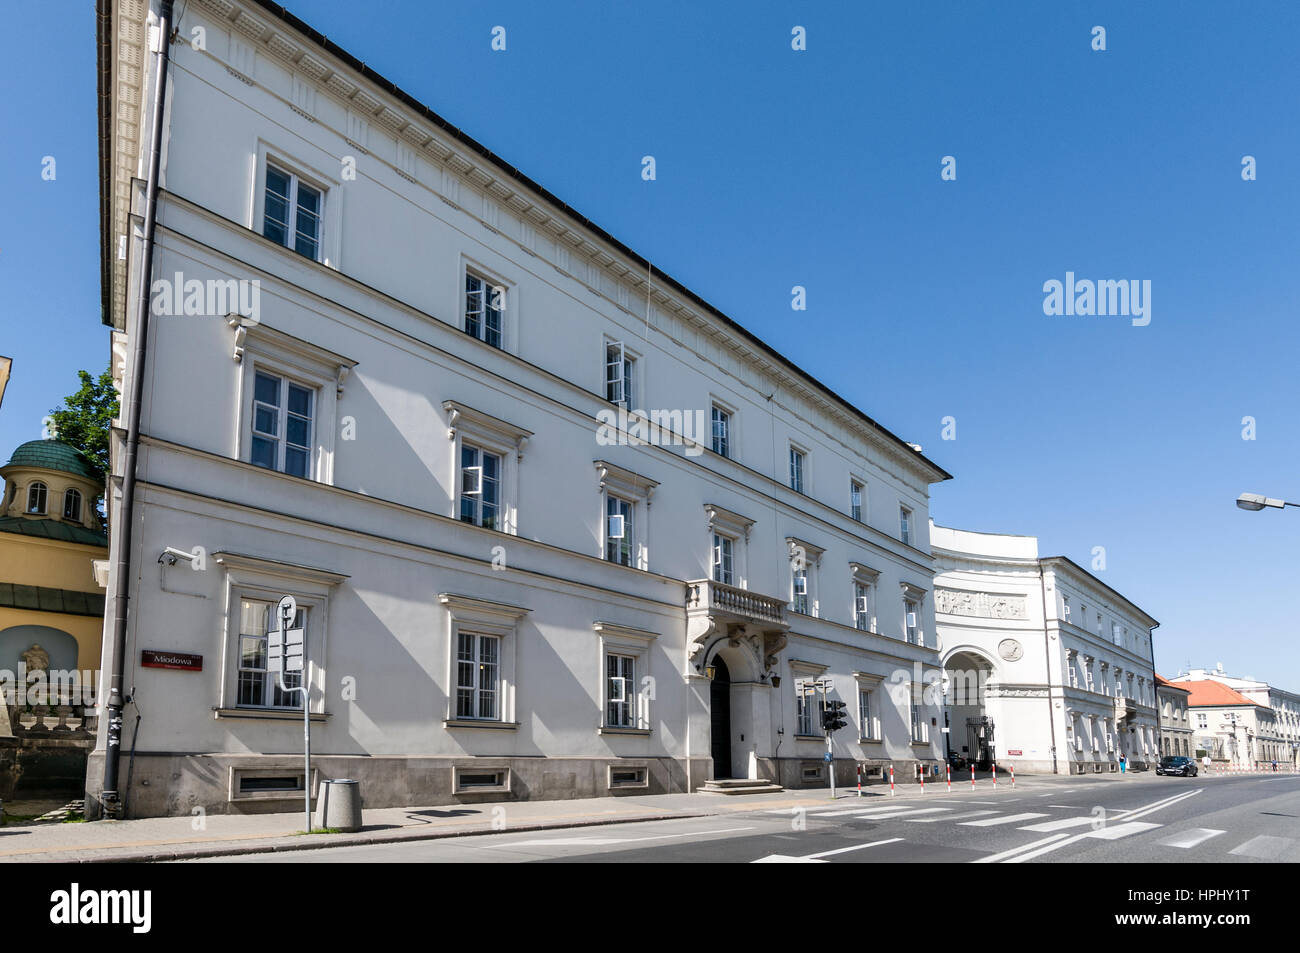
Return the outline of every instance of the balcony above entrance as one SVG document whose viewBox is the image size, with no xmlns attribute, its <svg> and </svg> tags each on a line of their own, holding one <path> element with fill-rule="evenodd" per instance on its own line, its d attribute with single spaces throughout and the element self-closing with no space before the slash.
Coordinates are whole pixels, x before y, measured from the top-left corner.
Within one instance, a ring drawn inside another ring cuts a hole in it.
<svg viewBox="0 0 1300 953">
<path fill-rule="evenodd" d="M 775 666 L 776 657 L 786 644 L 786 633 L 790 627 L 786 619 L 786 602 L 777 598 L 706 579 L 687 581 L 687 598 L 688 648 L 691 660 L 697 667 L 703 664 L 703 651 L 711 639 L 725 636 L 734 644 L 746 639 L 760 661 L 762 670 L 769 671 Z"/>
</svg>

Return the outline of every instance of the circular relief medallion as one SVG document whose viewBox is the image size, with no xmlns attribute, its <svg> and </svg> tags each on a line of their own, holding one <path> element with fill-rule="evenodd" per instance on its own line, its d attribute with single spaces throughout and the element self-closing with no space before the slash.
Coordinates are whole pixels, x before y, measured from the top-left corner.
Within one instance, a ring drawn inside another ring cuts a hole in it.
<svg viewBox="0 0 1300 953">
<path fill-rule="evenodd" d="M 1011 661 L 1019 660 L 1023 654 L 1023 647 L 1016 639 L 1005 639 L 999 643 L 999 654 L 1004 660 Z"/>
</svg>

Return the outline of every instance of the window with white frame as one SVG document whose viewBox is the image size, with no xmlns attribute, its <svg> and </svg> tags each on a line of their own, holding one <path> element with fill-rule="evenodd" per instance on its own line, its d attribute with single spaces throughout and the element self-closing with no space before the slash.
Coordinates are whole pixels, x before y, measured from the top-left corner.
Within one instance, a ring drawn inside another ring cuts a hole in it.
<svg viewBox="0 0 1300 953">
<path fill-rule="evenodd" d="M 268 640 L 270 631 L 279 629 L 281 622 L 276 616 L 277 605 L 269 601 L 240 599 L 236 706 L 241 707 L 302 710 L 302 692 L 292 690 L 301 687 L 302 675 L 301 671 L 278 673 L 272 672 L 268 666 Z M 307 609 L 299 606 L 290 629 L 304 629 L 307 624 Z"/>
<path fill-rule="evenodd" d="M 855 582 L 853 586 L 854 598 L 854 624 L 857 629 L 863 631 L 871 631 L 872 627 L 870 599 L 870 586 L 862 582 Z"/>
<path fill-rule="evenodd" d="M 723 457 L 731 457 L 731 425 L 732 413 L 714 403 L 711 410 L 712 450 Z"/>
<path fill-rule="evenodd" d="M 284 691 L 302 685 L 300 669 L 285 671 L 283 688 L 277 674 L 269 669 L 270 655 L 269 634 L 282 629 L 277 607 L 283 595 L 293 595 L 298 608 L 288 628 L 303 630 L 313 683 L 311 710 L 319 715 L 325 711 L 325 662 L 329 658 L 328 633 L 330 591 L 348 577 L 328 570 L 286 564 L 252 555 L 217 551 L 210 556 L 225 573 L 223 602 L 226 606 L 223 693 L 219 717 L 228 709 L 302 710 L 301 691 Z"/>
<path fill-rule="evenodd" d="M 915 744 L 920 744 L 928 741 L 928 724 L 926 720 L 924 710 L 921 705 L 921 700 L 917 686 L 913 685 L 908 694 L 911 740 Z"/>
<path fill-rule="evenodd" d="M 616 733 L 650 733 L 650 707 L 654 702 L 654 681 L 651 677 L 651 659 L 650 648 L 658 634 L 607 621 L 599 621 L 591 626 L 601 639 L 601 699 L 603 714 L 601 730 Z"/>
<path fill-rule="evenodd" d="M 324 192 L 321 188 L 303 181 L 299 175 L 268 162 L 266 166 L 263 213 L 263 235 L 273 241 L 316 261 L 321 259 L 321 228 L 323 217 Z"/>
<path fill-rule="evenodd" d="M 346 379 L 357 362 L 259 323 L 244 325 L 243 320 L 232 316 L 229 323 L 235 330 L 234 360 L 241 365 L 239 439 L 239 458 L 257 466 L 328 484 L 332 481 L 337 409 Z"/>
<path fill-rule="evenodd" d="M 460 520 L 489 529 L 501 530 L 501 495 L 502 461 L 501 456 L 468 443 L 462 443 L 460 466 Z"/>
<path fill-rule="evenodd" d="M 464 329 L 467 334 L 497 349 L 503 348 L 503 317 L 506 307 L 506 289 L 504 285 L 495 282 L 467 268 L 465 275 L 465 300 Z"/>
<path fill-rule="evenodd" d="M 1062 618 L 1067 622 L 1071 621 L 1071 609 L 1070 598 L 1066 595 L 1062 595 Z"/>
<path fill-rule="evenodd" d="M 873 688 L 859 686 L 858 699 L 860 739 L 867 740 L 880 739 L 880 733 Z"/>
<path fill-rule="evenodd" d="M 620 727 L 625 728 L 636 727 L 637 687 L 634 656 L 611 653 L 606 654 L 605 693 L 606 703 L 605 724 L 610 727 Z"/>
<path fill-rule="evenodd" d="M 45 515 L 47 508 L 47 487 L 45 483 L 37 481 L 30 484 L 28 488 L 26 513 L 30 515 Z"/>
<path fill-rule="evenodd" d="M 808 615 L 809 609 L 808 572 L 806 568 L 795 568 L 792 572 L 792 597 L 791 608 L 794 612 Z"/>
<path fill-rule="evenodd" d="M 853 598 L 852 616 L 854 627 L 862 631 L 877 632 L 876 610 L 877 606 L 876 585 L 879 578 L 879 571 L 859 562 L 851 561 L 849 565 L 851 573 Z"/>
<path fill-rule="evenodd" d="M 1122 627 L 1116 622 L 1111 622 L 1111 632 L 1112 640 L 1115 645 L 1122 645 Z"/>
<path fill-rule="evenodd" d="M 865 485 L 860 481 L 854 479 L 850 479 L 850 515 L 853 520 L 860 522 L 863 520 L 863 497 L 865 489 Z"/>
<path fill-rule="evenodd" d="M 736 541 L 732 537 L 714 532 L 713 537 L 712 562 L 712 577 L 714 581 L 729 585 L 735 585 L 735 549 Z"/>
<path fill-rule="evenodd" d="M 626 566 L 633 566 L 635 558 L 635 503 L 612 495 L 606 495 L 606 560 Z"/>
<path fill-rule="evenodd" d="M 824 709 L 824 694 L 813 686 L 814 679 L 799 679 L 795 681 L 796 703 L 796 734 L 802 736 L 814 736 L 821 733 L 822 713 Z"/>
<path fill-rule="evenodd" d="M 904 597 L 905 629 L 906 640 L 909 644 L 924 645 L 921 611 L 921 600 L 919 596 L 909 595 Z"/>
<path fill-rule="evenodd" d="M 1070 687 L 1074 688 L 1078 688 L 1078 668 L 1079 662 L 1077 653 L 1070 651 L 1067 655 L 1067 659 L 1068 675 Z"/>
<path fill-rule="evenodd" d="M 66 520 L 77 522 L 81 521 L 82 505 L 82 496 L 79 490 L 72 488 L 68 488 L 64 494 L 63 517 Z"/>
<path fill-rule="evenodd" d="M 455 718 L 463 720 L 500 720 L 501 637 L 462 630 L 458 634 L 456 696 Z"/>
<path fill-rule="evenodd" d="M 607 341 L 605 348 L 605 395 L 607 400 L 620 406 L 631 409 L 635 398 L 635 369 L 637 361 L 634 355 L 628 353 L 623 343 L 616 341 Z"/>
<path fill-rule="evenodd" d="M 799 493 L 805 493 L 806 453 L 792 444 L 789 449 L 789 484 L 791 489 Z"/>
<path fill-rule="evenodd" d="M 259 370 L 255 373 L 252 417 L 251 462 L 255 465 L 307 479 L 313 478 L 314 437 L 313 432 L 315 390 L 283 376 Z"/>
<path fill-rule="evenodd" d="M 602 556 L 608 561 L 632 568 L 649 570 L 649 512 L 652 495 L 659 483 L 643 475 L 603 460 L 595 460 L 594 464 L 598 475 L 602 516 L 599 544 Z"/>
<path fill-rule="evenodd" d="M 1198 729 L 1204 729 L 1208 728 L 1208 718 L 1207 714 L 1202 712 L 1203 713 L 1196 713 L 1196 724 Z"/>
<path fill-rule="evenodd" d="M 905 506 L 900 506 L 899 512 L 900 530 L 900 540 L 905 544 L 912 545 L 912 511 Z"/>
</svg>

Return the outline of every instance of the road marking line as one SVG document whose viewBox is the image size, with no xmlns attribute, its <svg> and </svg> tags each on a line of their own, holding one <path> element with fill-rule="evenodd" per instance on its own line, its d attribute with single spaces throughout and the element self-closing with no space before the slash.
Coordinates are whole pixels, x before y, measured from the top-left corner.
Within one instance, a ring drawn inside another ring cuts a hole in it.
<svg viewBox="0 0 1300 953">
<path fill-rule="evenodd" d="M 1194 828 L 1173 835 L 1158 842 L 1160 845 L 1184 849 L 1194 847 L 1213 837 L 1226 833 L 1222 830 L 1198 828 Z"/>
<path fill-rule="evenodd" d="M 1260 835 L 1249 840 L 1230 851 L 1231 855 L 1248 856 L 1263 859 L 1275 859 L 1295 843 L 1294 839 L 1264 835 Z"/>
<path fill-rule="evenodd" d="M 962 818 L 966 818 L 982 816 L 997 813 L 990 810 L 979 810 L 975 811 L 941 817 L 909 818 L 905 818 L 906 821 L 917 823 L 934 823 L 942 821 L 955 821 Z"/>
<path fill-rule="evenodd" d="M 932 808 L 928 809 L 914 808 L 908 808 L 897 804 L 889 806 L 883 806 L 872 808 L 861 808 L 811 813 L 811 817 L 871 816 L 878 815 L 891 815 L 924 810 L 948 810 L 948 808 Z"/>
<path fill-rule="evenodd" d="M 694 837 L 752 830 L 756 828 L 746 827 L 703 831 L 699 831 L 642 837 L 567 837 L 548 839 L 535 839 L 523 841 L 514 841 L 507 843 L 474 845 L 489 848 L 512 848 L 528 846 L 599 846 L 684 837 Z"/>
<path fill-rule="evenodd" d="M 815 859 L 849 852 L 886 844 L 902 841 L 902 838 L 892 838 L 883 840 L 815 853 L 809 855 L 805 855 L 803 859 Z"/>
<path fill-rule="evenodd" d="M 1041 813 L 1028 812 L 1001 817 L 995 817 L 982 820 L 961 822 L 960 826 L 988 827 L 1012 823 L 1019 821 L 1043 817 L 1048 815 Z"/>
<path fill-rule="evenodd" d="M 998 862 L 1013 863 L 1020 863 L 1056 850 L 1067 845 L 1087 839 L 1103 839 L 1112 840 L 1162 826 L 1144 822 L 1132 822 L 1110 828 L 1069 836 L 1063 834 L 1058 836 L 1064 838 L 1051 843 L 1042 842 L 1043 846 L 1008 857 Z"/>
<path fill-rule="evenodd" d="M 1164 808 L 1169 807 L 1202 793 L 1203 789 L 1195 789 L 1176 796 L 1164 802 L 1158 802 L 1146 808 L 1125 812 L 1126 819 L 1131 820 L 1148 815 Z"/>
<path fill-rule="evenodd" d="M 1048 833 L 1086 825 L 1094 822 L 1096 818 L 1090 816 L 1061 819 L 1022 827 L 1018 829 L 1035 832 Z"/>
<path fill-rule="evenodd" d="M 1046 838 L 1002 852 L 977 859 L 973 863 L 999 863 L 1020 853 L 1055 843 L 1064 841 L 1069 835 L 1062 833 L 1052 835 Z"/>
</svg>

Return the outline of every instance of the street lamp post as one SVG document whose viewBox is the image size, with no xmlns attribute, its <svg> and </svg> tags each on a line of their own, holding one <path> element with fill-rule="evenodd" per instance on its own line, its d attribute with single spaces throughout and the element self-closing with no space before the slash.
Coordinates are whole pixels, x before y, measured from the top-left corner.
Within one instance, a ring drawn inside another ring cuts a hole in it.
<svg viewBox="0 0 1300 953">
<path fill-rule="evenodd" d="M 1236 505 L 1243 510 L 1258 511 L 1266 507 L 1283 508 L 1287 506 L 1300 507 L 1300 504 L 1267 497 L 1261 494 L 1251 493 L 1241 493 L 1236 501 Z"/>
</svg>

